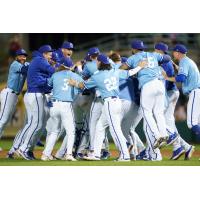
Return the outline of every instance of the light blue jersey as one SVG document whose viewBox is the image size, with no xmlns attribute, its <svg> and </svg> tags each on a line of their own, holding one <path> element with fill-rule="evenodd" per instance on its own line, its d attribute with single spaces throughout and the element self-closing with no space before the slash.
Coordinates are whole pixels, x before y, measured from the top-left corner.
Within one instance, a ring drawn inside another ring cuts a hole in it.
<svg viewBox="0 0 200 200">
<path fill-rule="evenodd" d="M 87 78 L 91 77 L 94 73 L 95 72 L 98 70 L 97 65 L 97 61 L 95 60 L 91 61 L 86 62 L 86 64 L 84 66 L 83 73 L 82 71 L 82 76 L 83 78 Z"/>
<path fill-rule="evenodd" d="M 49 78 L 48 85 L 53 87 L 53 94 L 52 99 L 53 99 L 66 102 L 72 102 L 75 98 L 79 91 L 78 89 L 74 87 L 69 85 L 68 82 L 69 79 L 73 79 L 79 82 L 83 82 L 83 79 L 78 75 L 68 70 L 64 70 L 66 71 L 62 71 L 54 73 L 50 79 Z"/>
<path fill-rule="evenodd" d="M 119 98 L 122 99 L 134 102 L 136 101 L 136 91 L 138 91 L 138 84 L 135 83 L 137 82 L 135 82 L 133 77 L 129 77 L 128 79 L 120 79 L 119 82 Z M 116 64 L 112 64 L 112 67 L 116 69 L 119 69 L 122 64 L 120 63 Z"/>
<path fill-rule="evenodd" d="M 7 83 L 7 87 L 11 89 L 17 93 L 20 93 L 22 91 L 27 75 L 27 69 L 24 71 L 22 71 L 22 69 L 25 65 L 27 66 L 30 64 L 27 62 L 26 61 L 24 65 L 17 61 L 13 61 L 10 67 L 8 77 Z"/>
<path fill-rule="evenodd" d="M 139 82 L 139 88 L 141 88 L 148 82 L 158 78 L 159 80 L 160 74 L 160 70 L 158 62 L 160 62 L 163 60 L 163 56 L 161 54 L 154 52 L 153 53 L 147 52 L 139 52 L 129 57 L 126 64 L 132 69 L 137 67 L 140 61 L 147 59 L 148 63 L 148 67 L 146 67 L 139 71 L 137 75 Z"/>
<path fill-rule="evenodd" d="M 128 71 L 116 69 L 113 69 L 109 70 L 104 70 L 96 71 L 91 77 L 91 78 L 84 82 L 85 86 L 87 89 L 94 88 L 98 89 L 101 94 L 101 96 L 103 99 L 114 96 L 118 97 L 119 95 L 119 80 L 122 79 L 127 79 L 129 76 Z"/>
<path fill-rule="evenodd" d="M 187 77 L 185 81 L 182 84 L 182 89 L 184 94 L 188 94 L 193 90 L 197 88 L 200 88 L 200 74 L 198 69 L 197 66 L 194 61 L 187 57 L 185 57 L 181 59 L 179 63 L 179 70 L 178 74 L 182 74 L 186 76 Z"/>
</svg>

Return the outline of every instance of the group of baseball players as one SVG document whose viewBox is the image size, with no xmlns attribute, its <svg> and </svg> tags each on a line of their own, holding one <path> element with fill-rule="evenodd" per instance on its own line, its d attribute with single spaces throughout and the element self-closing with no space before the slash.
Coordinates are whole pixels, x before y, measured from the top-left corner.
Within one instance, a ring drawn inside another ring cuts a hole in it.
<svg viewBox="0 0 200 200">
<path fill-rule="evenodd" d="M 23 128 L 16 134 L 13 144 L 7 156 L 10 160 L 18 156 L 28 160 L 35 160 L 34 149 L 40 138 L 46 134 L 46 140 L 45 147 L 42 153 L 41 160 L 45 161 L 58 160 L 76 161 L 81 160 L 107 160 L 110 156 L 108 134 L 110 134 L 118 152 L 118 157 L 115 161 L 127 162 L 133 160 L 139 160 L 162 161 L 162 155 L 160 150 L 163 146 L 172 145 L 173 149 L 171 160 L 178 160 L 183 154 L 186 161 L 191 158 L 195 147 L 187 143 L 181 136 L 176 128 L 174 115 L 175 107 L 179 97 L 179 91 L 175 82 L 182 83 L 182 92 L 189 97 L 187 108 L 187 125 L 195 134 L 200 134 L 200 105 L 200 74 L 196 64 L 186 55 L 188 51 L 184 45 L 180 44 L 175 45 L 172 53 L 174 60 L 178 62 L 178 66 L 174 63 L 168 52 L 168 45 L 162 42 L 155 44 L 153 52 L 148 51 L 142 40 L 134 40 L 131 44 L 132 55 L 128 58 L 122 57 L 116 52 L 111 52 L 108 56 L 100 52 L 96 46 L 89 49 L 84 59 L 74 64 L 71 58 L 74 48 L 72 43 L 65 41 L 59 49 L 55 50 L 49 45 L 43 45 L 38 50 L 33 52 L 30 63 L 26 61 L 28 55 L 24 49 L 17 50 L 15 60 L 11 63 L 8 76 L 7 86 L 1 92 L 0 131 L 0 138 L 5 127 L 15 110 L 19 95 L 22 91 L 24 84 L 27 79 L 27 90 L 24 96 L 24 101 L 26 112 Z M 146 138 L 146 145 L 142 142 L 136 130 L 137 126 L 143 118 L 143 128 Z M 57 140 L 63 140 L 58 152 L 53 151 Z"/>
</svg>

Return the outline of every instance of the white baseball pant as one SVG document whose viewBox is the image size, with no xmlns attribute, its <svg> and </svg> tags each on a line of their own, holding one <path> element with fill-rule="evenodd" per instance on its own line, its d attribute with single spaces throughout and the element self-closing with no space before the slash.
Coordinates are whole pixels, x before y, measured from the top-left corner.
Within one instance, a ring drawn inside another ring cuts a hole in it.
<svg viewBox="0 0 200 200">
<path fill-rule="evenodd" d="M 18 102 L 18 97 L 11 89 L 7 88 L 6 88 L 2 90 L 0 94 L 1 105 L 0 116 L 0 138 L 2 137 L 3 133 L 3 131 L 6 125 L 11 118 L 15 110 L 17 102 Z"/>
<path fill-rule="evenodd" d="M 47 156 L 50 156 L 53 150 L 55 144 L 57 140 L 58 135 L 60 130 L 61 123 L 62 123 L 64 128 L 65 128 L 67 138 L 66 145 L 66 154 L 71 155 L 72 153 L 74 143 L 75 135 L 75 124 L 74 113 L 71 102 L 63 102 L 57 101 L 59 102 L 53 102 L 53 107 L 50 108 L 50 120 L 51 118 L 54 122 L 54 124 L 51 131 L 44 149 L 43 154 Z"/>
</svg>

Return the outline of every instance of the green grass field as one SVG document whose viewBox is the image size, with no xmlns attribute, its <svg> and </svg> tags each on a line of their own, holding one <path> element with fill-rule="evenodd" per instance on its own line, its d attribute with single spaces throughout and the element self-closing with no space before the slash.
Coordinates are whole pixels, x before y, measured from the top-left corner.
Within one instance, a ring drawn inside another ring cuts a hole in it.
<svg viewBox="0 0 200 200">
<path fill-rule="evenodd" d="M 20 158 L 14 159 L 9 159 L 5 158 L 6 154 L 10 147 L 13 141 L 9 140 L 0 140 L 0 145 L 3 149 L 3 150 L 0 154 L 0 166 L 200 166 L 200 160 L 199 162 L 200 154 L 200 145 L 195 145 L 195 152 L 192 157 L 191 160 L 187 161 L 184 160 L 184 156 L 179 159 L 179 160 L 175 161 L 169 160 L 169 158 L 171 154 L 171 147 L 165 147 L 162 151 L 164 157 L 163 161 L 154 162 L 150 161 L 141 161 L 121 162 L 116 162 L 114 157 L 112 157 L 105 161 L 79 161 L 75 162 L 65 161 L 46 161 L 46 162 L 39 160 L 40 158 L 39 154 L 41 154 L 42 149 L 44 148 L 36 148 L 37 152 L 40 152 L 35 156 L 39 159 L 38 160 L 32 161 L 27 161 Z M 112 143 L 110 146 L 110 150 L 113 152 L 116 150 L 114 145 Z M 58 148 L 60 144 L 57 144 L 55 148 L 57 149 Z"/>
</svg>

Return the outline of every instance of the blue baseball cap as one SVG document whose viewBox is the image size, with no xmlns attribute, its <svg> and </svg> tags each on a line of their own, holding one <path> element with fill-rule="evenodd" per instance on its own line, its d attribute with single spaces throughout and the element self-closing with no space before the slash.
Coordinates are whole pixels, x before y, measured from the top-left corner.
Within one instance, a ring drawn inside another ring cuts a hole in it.
<svg viewBox="0 0 200 200">
<path fill-rule="evenodd" d="M 97 47 L 93 47 L 89 49 L 88 53 L 89 55 L 100 54 L 100 52 L 98 48 Z"/>
<path fill-rule="evenodd" d="M 20 49 L 16 51 L 16 56 L 21 55 L 28 56 L 27 52 L 23 49 Z"/>
<path fill-rule="evenodd" d="M 61 48 L 68 49 L 74 49 L 74 47 L 73 43 L 71 43 L 67 41 L 65 41 L 65 43 L 64 41 L 61 47 Z"/>
<path fill-rule="evenodd" d="M 74 64 L 73 63 L 72 59 L 68 57 L 63 57 L 60 62 L 62 64 L 67 67 L 73 67 Z"/>
<path fill-rule="evenodd" d="M 53 52 L 53 50 L 50 45 L 45 45 L 41 46 L 38 50 L 40 53 L 51 52 Z"/>
<path fill-rule="evenodd" d="M 146 48 L 143 42 L 144 41 L 138 40 L 134 40 L 133 42 L 132 40 L 131 46 L 133 49 L 144 50 Z"/>
<path fill-rule="evenodd" d="M 164 53 L 168 53 L 168 45 L 164 43 L 160 42 L 160 43 L 155 44 L 154 48 L 158 50 L 160 50 L 164 52 Z"/>
<path fill-rule="evenodd" d="M 121 57 L 121 61 L 122 63 L 126 63 L 128 59 L 127 57 Z"/>
<path fill-rule="evenodd" d="M 177 44 L 173 49 L 173 51 L 179 52 L 183 54 L 186 54 L 188 50 L 187 49 L 184 45 L 180 44 Z"/>
<path fill-rule="evenodd" d="M 100 54 L 99 56 L 98 54 L 97 60 L 105 64 L 110 64 L 109 58 L 105 55 L 104 54 Z"/>
</svg>

